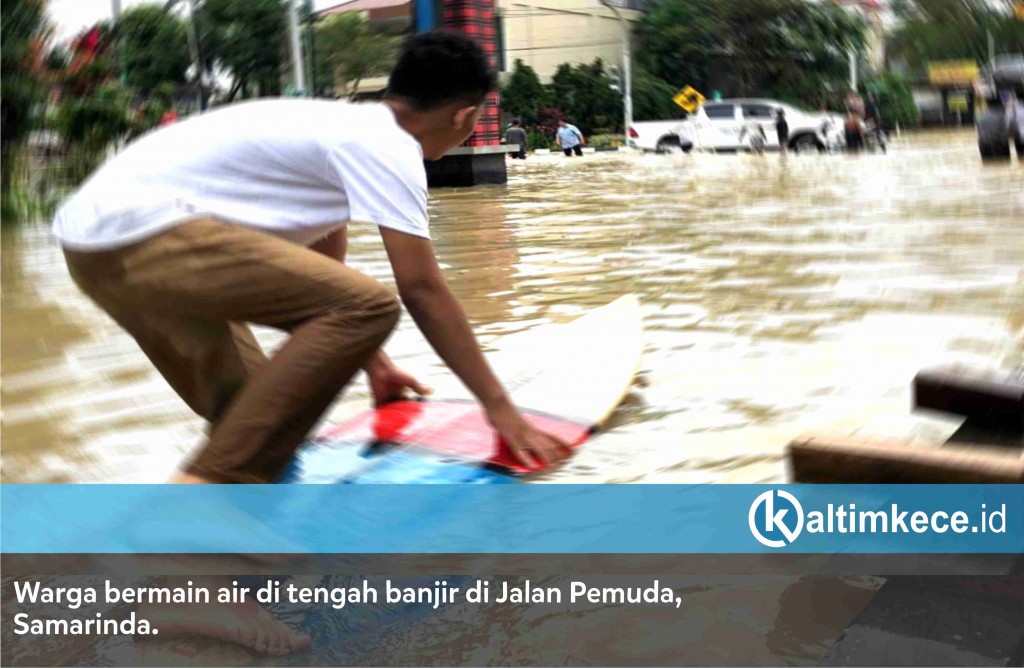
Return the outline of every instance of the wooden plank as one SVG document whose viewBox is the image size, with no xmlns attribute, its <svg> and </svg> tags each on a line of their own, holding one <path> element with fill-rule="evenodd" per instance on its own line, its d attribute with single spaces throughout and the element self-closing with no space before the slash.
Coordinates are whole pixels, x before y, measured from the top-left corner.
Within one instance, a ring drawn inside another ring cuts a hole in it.
<svg viewBox="0 0 1024 668">
<path fill-rule="evenodd" d="M 1024 368 L 1013 372 L 983 371 L 957 366 L 946 366 L 923 370 L 916 375 L 913 382 L 914 405 L 918 408 L 934 410 L 963 416 L 975 426 L 993 430 L 1003 430 L 1019 435 L 1024 433 Z"/>
<path fill-rule="evenodd" d="M 873 438 L 820 434 L 800 436 L 791 442 L 787 449 L 793 477 L 796 482 L 823 483 L 1024 483 L 1024 455 L 1019 451 L 995 452 L 967 444 L 939 447 L 924 447 L 906 440 Z"/>
</svg>

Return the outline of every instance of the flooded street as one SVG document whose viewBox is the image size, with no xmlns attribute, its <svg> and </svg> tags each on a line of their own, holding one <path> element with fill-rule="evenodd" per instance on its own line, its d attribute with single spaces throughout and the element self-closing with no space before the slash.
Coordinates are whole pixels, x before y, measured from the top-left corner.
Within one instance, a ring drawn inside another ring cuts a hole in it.
<svg viewBox="0 0 1024 668">
<path fill-rule="evenodd" d="M 548 155 L 511 164 L 508 186 L 432 192 L 431 210 L 434 239 L 449 280 L 485 343 L 538 324 L 565 320 L 626 293 L 637 293 L 644 307 L 646 346 L 638 382 L 604 433 L 546 482 L 757 482 L 786 480 L 784 447 L 794 436 L 811 429 L 850 429 L 902 420 L 910 407 L 910 379 L 923 366 L 947 362 L 1010 367 L 1024 360 L 1024 169 L 1020 164 L 981 166 L 972 132 L 907 135 L 886 156 L 591 155 L 577 160 Z M 45 223 L 4 229 L 2 244 L 3 482 L 160 482 L 202 438 L 202 424 L 159 377 L 129 337 L 76 290 Z M 387 348 L 397 362 L 442 387 L 444 371 L 407 316 Z M 375 229 L 359 224 L 351 228 L 350 264 L 389 282 L 389 268 Z M 369 402 L 365 384 L 359 381 L 331 411 L 330 421 L 350 415 Z M 271 348 L 282 339 L 276 332 L 259 331 L 260 342 Z"/>
</svg>

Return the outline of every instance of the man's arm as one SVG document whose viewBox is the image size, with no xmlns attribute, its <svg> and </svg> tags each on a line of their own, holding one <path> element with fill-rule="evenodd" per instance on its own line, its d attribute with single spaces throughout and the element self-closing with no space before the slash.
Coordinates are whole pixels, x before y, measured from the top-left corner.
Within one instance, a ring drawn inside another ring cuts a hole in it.
<svg viewBox="0 0 1024 668">
<path fill-rule="evenodd" d="M 394 273 L 400 296 L 408 311 L 435 351 L 482 404 L 492 425 L 504 438 L 515 457 L 528 466 L 534 465 L 533 457 L 545 464 L 565 457 L 567 444 L 561 440 L 536 430 L 525 421 L 514 406 L 504 388 L 491 369 L 480 349 L 464 311 L 450 290 L 437 263 L 430 240 L 381 227 L 380 231 Z"/>
</svg>

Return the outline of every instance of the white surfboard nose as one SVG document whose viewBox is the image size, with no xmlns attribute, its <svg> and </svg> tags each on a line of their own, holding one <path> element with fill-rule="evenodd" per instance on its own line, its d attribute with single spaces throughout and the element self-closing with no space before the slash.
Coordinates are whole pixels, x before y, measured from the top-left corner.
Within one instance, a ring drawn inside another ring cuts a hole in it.
<svg viewBox="0 0 1024 668">
<path fill-rule="evenodd" d="M 628 391 L 639 366 L 643 343 L 640 301 L 635 295 L 629 293 L 570 322 L 542 326 L 501 340 L 498 352 L 490 357 L 500 379 L 507 384 L 514 401 L 518 407 L 599 426 L 608 418 Z"/>
</svg>

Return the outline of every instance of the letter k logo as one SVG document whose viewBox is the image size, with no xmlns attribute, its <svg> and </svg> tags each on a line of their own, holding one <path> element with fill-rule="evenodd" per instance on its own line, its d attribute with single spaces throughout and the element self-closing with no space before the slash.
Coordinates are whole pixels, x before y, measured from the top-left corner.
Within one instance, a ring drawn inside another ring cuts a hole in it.
<svg viewBox="0 0 1024 668">
<path fill-rule="evenodd" d="M 801 532 L 804 524 L 804 514 L 801 504 L 794 496 L 783 490 L 769 490 L 759 495 L 751 505 L 748 516 L 749 527 L 755 539 L 767 547 L 778 548 L 784 547 L 794 542 Z M 784 521 L 790 514 L 790 510 L 794 511 L 795 518 L 794 527 Z M 761 530 L 758 515 L 762 507 L 764 514 L 763 531 Z M 777 509 L 775 500 L 776 494 L 780 500 L 780 505 L 788 506 Z M 771 538 L 767 534 L 781 533 L 782 538 Z"/>
</svg>

